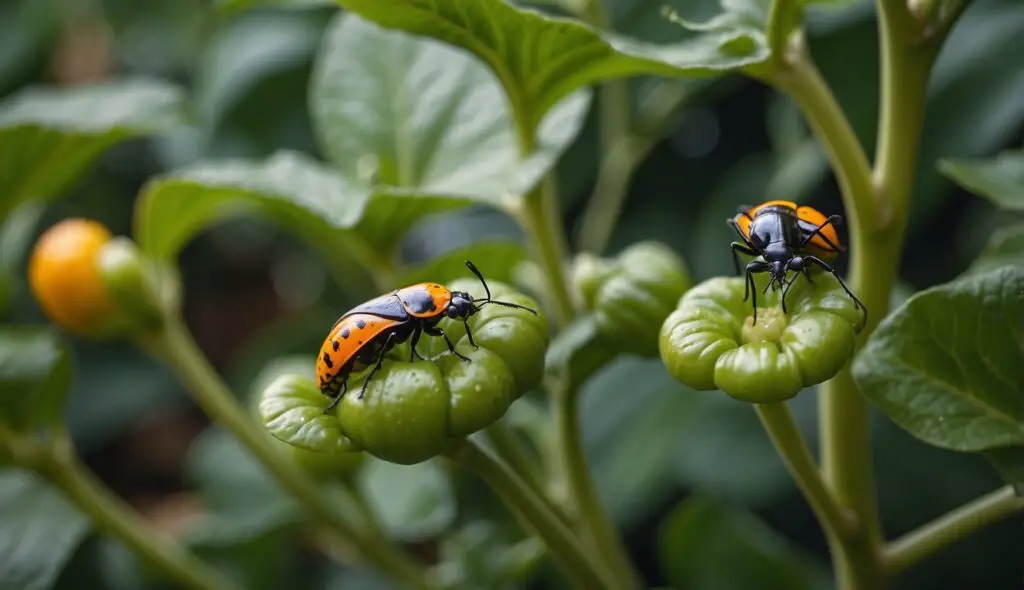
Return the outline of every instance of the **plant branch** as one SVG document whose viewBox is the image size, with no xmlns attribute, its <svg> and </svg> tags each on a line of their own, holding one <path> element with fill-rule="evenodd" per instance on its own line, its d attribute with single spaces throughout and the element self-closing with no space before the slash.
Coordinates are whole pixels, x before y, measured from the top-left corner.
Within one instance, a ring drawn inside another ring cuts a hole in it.
<svg viewBox="0 0 1024 590">
<path fill-rule="evenodd" d="M 116 537 L 130 549 L 166 573 L 184 587 L 200 590 L 222 590 L 238 588 L 235 584 L 190 552 L 169 535 L 150 526 L 128 505 L 116 496 L 83 465 L 75 455 L 65 431 L 56 431 L 52 446 L 41 450 L 35 468 L 40 475 L 58 489 L 93 521 L 96 527 Z"/>
<path fill-rule="evenodd" d="M 550 388 L 555 425 L 555 449 L 559 454 L 559 464 L 564 470 L 568 486 L 569 501 L 575 505 L 581 526 L 596 550 L 597 554 L 615 578 L 617 589 L 636 588 L 638 579 L 616 529 L 606 514 L 589 473 L 585 455 L 581 445 L 581 437 L 579 427 L 579 390 L 563 385 Z"/>
<path fill-rule="evenodd" d="M 554 308 L 554 317 L 556 325 L 563 326 L 569 323 L 575 315 L 575 307 L 570 293 L 564 268 L 569 258 L 569 253 L 564 230 L 560 225 L 561 215 L 559 210 L 556 180 L 553 173 L 549 173 L 534 190 L 525 196 L 517 216 L 532 241 L 536 256 L 547 279 L 551 303 Z"/>
<path fill-rule="evenodd" d="M 196 401 L 212 420 L 232 433 L 262 464 L 281 486 L 298 500 L 313 517 L 332 528 L 335 534 L 352 540 L 365 559 L 413 587 L 422 590 L 432 590 L 436 584 L 427 578 L 426 570 L 384 540 L 354 528 L 329 501 L 321 488 L 273 444 L 269 435 L 259 427 L 242 408 L 200 351 L 187 329 L 178 317 L 167 317 L 164 329 L 157 337 L 140 343 L 150 354 L 166 363 L 178 376 L 193 394 Z"/>
<path fill-rule="evenodd" d="M 527 451 L 518 439 L 516 434 L 504 420 L 499 420 L 482 431 L 483 437 L 493 448 L 498 457 L 504 461 L 538 494 L 544 495 L 544 487 L 543 476 L 539 467 L 535 460 L 529 456 Z"/>
<path fill-rule="evenodd" d="M 882 554 L 884 566 L 888 573 L 897 573 L 908 568 L 928 556 L 990 524 L 994 523 L 1017 512 L 1024 511 L 1024 498 L 1016 496 L 1012 486 L 1005 486 L 958 508 L 888 544 Z"/>
<path fill-rule="evenodd" d="M 755 404 L 755 409 L 767 433 L 815 514 L 827 536 L 836 540 L 846 539 L 852 531 L 854 523 L 848 514 L 843 512 L 836 499 L 826 486 L 815 461 L 802 435 L 786 402 L 777 402 L 764 404 Z"/>
<path fill-rule="evenodd" d="M 507 466 L 471 440 L 467 438 L 447 454 L 450 458 L 481 477 L 501 498 L 512 512 L 529 524 L 544 542 L 552 554 L 577 585 L 588 590 L 608 589 L 617 590 L 616 585 L 599 574 L 602 569 L 591 562 L 570 531 L 544 502 Z"/>
</svg>

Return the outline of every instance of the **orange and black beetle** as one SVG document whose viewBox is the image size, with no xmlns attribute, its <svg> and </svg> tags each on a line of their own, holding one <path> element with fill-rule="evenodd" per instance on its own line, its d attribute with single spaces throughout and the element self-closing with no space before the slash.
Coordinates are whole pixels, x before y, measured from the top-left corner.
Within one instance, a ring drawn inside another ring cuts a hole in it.
<svg viewBox="0 0 1024 590">
<path fill-rule="evenodd" d="M 333 399 L 326 411 L 333 409 L 347 391 L 347 380 L 351 373 L 373 365 L 363 384 L 358 397 L 362 398 L 368 384 L 382 364 L 385 353 L 411 337 L 410 362 L 418 358 L 423 359 L 416 349 L 420 336 L 424 334 L 443 337 L 450 352 L 466 361 L 471 360 L 456 351 L 450 339 L 437 324 L 445 317 L 465 322 L 469 343 L 477 348 L 468 324 L 468 318 L 476 313 L 482 305 L 489 303 L 526 310 L 536 315 L 535 310 L 512 303 L 492 300 L 488 286 L 481 273 L 469 260 L 465 265 L 481 280 L 487 297 L 475 300 L 468 292 L 450 291 L 440 284 L 427 282 L 401 288 L 361 304 L 350 310 L 339 318 L 322 344 L 317 362 L 320 391 Z"/>
<path fill-rule="evenodd" d="M 754 207 L 742 206 L 736 216 L 726 221 L 743 238 L 743 243 L 735 242 L 731 244 L 736 272 L 740 272 L 739 253 L 757 257 L 746 266 L 745 301 L 749 295 L 753 303 L 753 323 L 757 321 L 756 291 L 753 274 L 767 272 L 771 278 L 765 289 L 783 287 L 782 308 L 786 313 L 786 293 L 802 272 L 810 282 L 810 266 L 814 264 L 831 273 L 866 316 L 867 310 L 848 288 L 839 275 L 824 259 L 831 260 L 845 250 L 840 244 L 835 226 L 843 221 L 840 215 L 825 216 L 812 207 L 798 205 L 789 201 L 773 200 Z M 787 283 L 786 276 L 790 270 L 797 273 Z"/>
</svg>

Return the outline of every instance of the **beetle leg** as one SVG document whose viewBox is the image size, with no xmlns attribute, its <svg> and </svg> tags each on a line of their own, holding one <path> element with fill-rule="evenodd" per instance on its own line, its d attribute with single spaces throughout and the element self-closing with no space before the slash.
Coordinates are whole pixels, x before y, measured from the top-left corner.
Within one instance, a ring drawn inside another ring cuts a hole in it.
<svg viewBox="0 0 1024 590">
<path fill-rule="evenodd" d="M 741 271 L 740 268 L 740 261 L 738 253 L 742 253 L 751 256 L 758 256 L 757 252 L 749 246 L 749 241 L 746 245 L 739 242 L 732 242 L 731 246 L 736 274 L 739 275 Z"/>
<path fill-rule="evenodd" d="M 422 333 L 422 326 L 417 326 L 412 332 L 410 344 L 410 362 L 414 362 L 417 358 L 421 360 L 426 360 L 417 352 L 416 347 Z"/>
<path fill-rule="evenodd" d="M 816 236 L 819 237 L 834 250 L 838 252 L 845 252 L 845 248 L 833 243 L 828 237 L 820 233 L 827 226 L 832 225 L 834 229 L 837 223 L 841 222 L 841 216 L 837 215 L 832 215 L 809 233 L 804 238 L 800 245 L 800 249 L 804 247 Z"/>
<path fill-rule="evenodd" d="M 467 336 L 470 343 L 475 349 L 479 349 L 479 346 L 475 342 L 467 320 L 464 323 L 466 331 Z"/>
<path fill-rule="evenodd" d="M 454 346 L 447 334 L 439 326 L 433 326 L 431 327 L 425 327 L 424 330 L 427 334 L 435 336 L 440 336 L 444 338 L 450 352 L 467 362 L 472 362 L 469 358 L 456 351 Z"/>
<path fill-rule="evenodd" d="M 346 379 L 341 382 L 341 387 L 340 391 L 334 396 L 328 406 L 324 409 L 324 413 L 328 413 L 334 410 L 344 396 L 347 392 L 347 376 Z"/>
<path fill-rule="evenodd" d="M 748 293 L 751 296 L 753 309 L 753 325 L 756 325 L 757 319 L 756 284 L 754 280 L 753 274 L 767 271 L 770 267 L 767 263 L 755 260 L 749 263 L 746 267 L 746 281 L 744 302 Z"/>
<path fill-rule="evenodd" d="M 364 381 L 357 398 L 362 399 L 369 383 L 377 371 L 381 368 L 385 354 L 389 349 L 391 342 L 395 335 L 395 331 L 388 334 L 388 335 L 380 351 L 377 356 L 375 365 Z"/>
<path fill-rule="evenodd" d="M 857 306 L 863 311 L 864 317 L 865 323 L 867 319 L 867 312 L 866 308 L 863 304 L 851 291 L 835 270 L 829 265 L 815 256 L 805 256 L 804 260 L 812 262 L 816 264 L 833 275 L 847 294 L 851 297 Z"/>
</svg>

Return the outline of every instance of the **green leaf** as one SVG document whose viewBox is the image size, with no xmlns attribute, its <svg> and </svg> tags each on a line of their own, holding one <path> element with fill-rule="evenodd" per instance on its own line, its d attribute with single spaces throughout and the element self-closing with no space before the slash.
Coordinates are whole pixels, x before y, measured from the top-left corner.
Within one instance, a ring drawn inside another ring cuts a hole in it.
<svg viewBox="0 0 1024 590">
<path fill-rule="evenodd" d="M 577 93 L 553 110 L 543 123 L 538 136 L 538 149 L 522 164 L 516 134 L 502 89 L 490 71 L 470 54 L 437 41 L 382 28 L 355 15 L 343 12 L 337 15 L 329 27 L 315 67 L 310 92 L 311 112 L 322 144 L 334 165 L 354 184 L 397 186 L 429 194 L 466 196 L 500 208 L 507 200 L 528 192 L 552 166 L 579 131 L 591 99 L 588 92 Z"/>
<path fill-rule="evenodd" d="M 1002 152 L 992 159 L 946 159 L 939 162 L 939 170 L 967 190 L 988 199 L 999 208 L 1012 211 L 1024 211 L 1024 149 Z"/>
<path fill-rule="evenodd" d="M 547 350 L 545 365 L 549 370 L 563 380 L 562 387 L 577 388 L 593 374 L 615 358 L 617 353 L 614 347 L 608 345 L 600 335 L 597 324 L 593 316 L 587 315 L 576 319 L 557 335 Z"/>
<path fill-rule="evenodd" d="M 575 90 L 604 80 L 648 74 L 667 76 L 714 75 L 763 62 L 768 56 L 763 33 L 753 27 L 710 31 L 676 43 L 656 45 L 596 30 L 573 19 L 547 17 L 534 10 L 519 8 L 503 0 L 337 0 L 343 7 L 385 27 L 405 30 L 414 34 L 432 37 L 474 53 L 489 66 L 503 85 L 511 103 L 513 116 L 527 133 L 531 133 L 551 108 Z"/>
<path fill-rule="evenodd" d="M 24 282 L 24 272 L 21 266 L 25 258 L 35 236 L 35 229 L 45 209 L 44 204 L 28 202 L 17 206 L 0 225 L 0 312 L 6 308 L 15 290 L 17 285 Z"/>
<path fill-rule="evenodd" d="M 1017 496 L 1024 497 L 1024 446 L 1016 446 L 990 450 L 984 453 L 1007 483 L 1013 486 Z"/>
<path fill-rule="evenodd" d="M 372 458 L 366 462 L 359 475 L 359 485 L 373 510 L 377 514 L 389 536 L 396 538 L 404 542 L 414 542 L 437 536 L 444 531 L 453 523 L 456 516 L 456 507 L 453 493 L 448 478 L 437 460 L 433 459 L 413 465 L 400 465 Z"/>
<path fill-rule="evenodd" d="M 102 83 L 65 89 L 26 88 L 0 105 L 0 153 L 4 154 L 0 167 L 0 219 L 20 203 L 30 200 L 58 198 L 110 145 L 132 138 L 162 132 L 184 124 L 184 95 L 181 88 L 162 81 L 139 79 Z"/>
<path fill-rule="evenodd" d="M 492 241 L 474 243 L 448 252 L 404 273 L 393 283 L 395 288 L 420 282 L 432 281 L 445 284 L 459 278 L 472 277 L 465 263 L 468 259 L 483 273 L 486 280 L 513 284 L 516 267 L 528 257 L 525 249 L 520 243 Z"/>
<path fill-rule="evenodd" d="M 338 5 L 332 0 L 216 0 L 215 4 L 218 9 L 227 13 L 241 12 L 247 10 L 260 7 L 271 7 L 285 9 L 311 9 L 328 7 Z"/>
<path fill-rule="evenodd" d="M 212 224 L 248 212 L 260 214 L 281 224 L 308 240 L 331 256 L 338 256 L 338 249 L 346 249 L 345 235 L 364 238 L 367 248 L 389 244 L 421 216 L 470 204 L 467 197 L 423 197 L 400 190 L 376 192 L 355 184 L 310 158 L 296 152 L 280 151 L 263 161 L 230 160 L 195 164 L 151 182 L 145 188 L 136 212 L 135 235 L 140 246 L 152 256 L 174 258 L 189 240 Z"/>
<path fill-rule="evenodd" d="M 18 469 L 2 469 L 0 473 L 0 573 L 0 590 L 48 590 L 57 578 L 60 572 L 91 528 L 87 517 L 65 501 L 59 493 L 29 472 Z"/>
<path fill-rule="evenodd" d="M 750 513 L 730 506 L 709 496 L 698 495 L 680 503 L 663 524 L 659 536 L 660 561 L 666 578 L 674 588 L 713 588 L 717 590 L 815 590 L 829 588 L 828 580 L 821 567 Z"/>
<path fill-rule="evenodd" d="M 512 590 L 523 586 L 523 578 L 535 570 L 546 554 L 546 548 L 540 540 L 532 536 L 518 541 L 492 520 L 473 520 L 453 533 L 444 537 L 440 544 L 441 559 L 437 569 L 441 585 L 447 588 L 489 588 L 495 590 Z"/>
<path fill-rule="evenodd" d="M 974 273 L 984 272 L 1002 266 L 1013 266 L 1024 267 L 1024 223 L 1019 223 L 995 230 L 989 238 L 985 246 L 967 271 Z"/>
<path fill-rule="evenodd" d="M 1001 267 L 985 273 L 968 275 L 955 281 L 919 292 L 881 323 L 854 363 L 854 376 L 861 390 L 900 426 L 927 443 L 954 451 L 975 452 L 1013 445 L 1024 445 L 1024 365 L 1021 361 L 1024 350 L 1024 267 Z"/>
<path fill-rule="evenodd" d="M 61 418 L 72 376 L 72 369 L 67 346 L 52 329 L 33 326 L 7 326 L 0 327 L 0 421 L 18 429 L 28 430 L 51 424 Z"/>
</svg>

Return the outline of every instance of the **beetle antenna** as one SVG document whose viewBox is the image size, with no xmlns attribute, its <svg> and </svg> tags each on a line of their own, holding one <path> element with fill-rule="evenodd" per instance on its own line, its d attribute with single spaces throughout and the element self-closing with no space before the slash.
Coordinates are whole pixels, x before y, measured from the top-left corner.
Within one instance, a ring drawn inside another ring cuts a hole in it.
<svg viewBox="0 0 1024 590">
<path fill-rule="evenodd" d="M 483 300 L 479 300 L 478 308 L 487 303 L 491 303 L 507 307 L 526 310 L 537 316 L 537 312 L 531 308 L 513 303 L 496 300 L 493 300 L 487 284 L 482 274 L 471 261 L 467 260 L 465 264 L 480 281 L 485 289 L 486 296 Z"/>
</svg>

